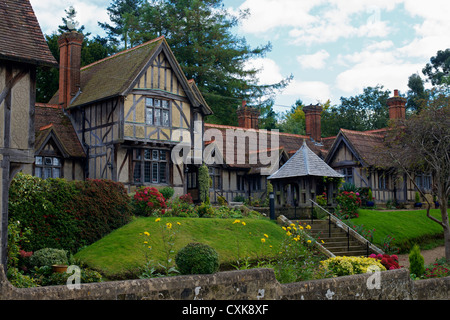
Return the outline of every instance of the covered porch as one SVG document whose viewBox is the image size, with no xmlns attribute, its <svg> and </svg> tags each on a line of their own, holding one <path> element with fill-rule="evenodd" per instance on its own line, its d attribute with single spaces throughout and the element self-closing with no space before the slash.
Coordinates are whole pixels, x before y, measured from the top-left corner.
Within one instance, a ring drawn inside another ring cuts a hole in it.
<svg viewBox="0 0 450 320">
<path fill-rule="evenodd" d="M 307 146 L 305 141 L 302 146 L 281 168 L 268 178 L 274 187 L 275 207 L 280 208 L 285 207 L 304 208 L 312 206 L 310 200 L 316 201 L 318 195 L 326 195 L 327 205 L 333 205 L 334 197 L 338 187 L 339 180 L 344 176 L 330 167 Z"/>
</svg>

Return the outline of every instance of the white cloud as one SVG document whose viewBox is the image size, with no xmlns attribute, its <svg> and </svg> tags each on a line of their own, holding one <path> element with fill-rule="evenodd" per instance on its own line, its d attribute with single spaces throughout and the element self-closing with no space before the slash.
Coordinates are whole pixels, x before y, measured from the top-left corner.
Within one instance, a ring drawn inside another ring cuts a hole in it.
<svg viewBox="0 0 450 320">
<path fill-rule="evenodd" d="M 330 54 L 325 50 L 323 49 L 311 55 L 301 55 L 297 57 L 297 60 L 303 68 L 308 69 L 308 68 L 313 69 L 322 69 L 324 68 L 326 64 L 326 60 L 330 57 Z"/>
<path fill-rule="evenodd" d="M 103 22 L 110 22 L 106 9 L 109 4 L 110 0 L 98 0 L 94 1 L 90 0 L 62 0 L 29 0 L 37 17 L 42 30 L 44 34 L 50 34 L 58 29 L 58 26 L 62 24 L 62 18 L 66 16 L 65 9 L 67 9 L 71 6 L 73 6 L 77 12 L 75 20 L 79 22 L 80 26 L 84 25 L 87 32 L 91 32 L 93 34 L 102 34 L 103 30 L 98 25 L 98 21 Z"/>
<path fill-rule="evenodd" d="M 325 102 L 329 99 L 331 99 L 331 93 L 329 85 L 323 82 L 319 81 L 308 81 L 296 80 L 294 79 L 282 93 L 283 96 L 289 96 L 293 97 L 293 101 L 299 98 L 305 103 L 310 103 Z"/>
<path fill-rule="evenodd" d="M 257 58 L 248 61 L 245 67 L 246 70 L 255 69 L 259 71 L 256 77 L 259 79 L 259 85 L 268 85 L 280 82 L 285 78 L 282 76 L 280 68 L 274 60 L 267 58 Z"/>
</svg>

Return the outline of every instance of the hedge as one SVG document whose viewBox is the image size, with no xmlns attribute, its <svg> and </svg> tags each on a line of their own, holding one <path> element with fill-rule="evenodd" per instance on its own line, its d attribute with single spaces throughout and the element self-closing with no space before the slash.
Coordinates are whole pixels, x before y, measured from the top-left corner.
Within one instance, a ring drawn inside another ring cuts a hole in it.
<svg viewBox="0 0 450 320">
<path fill-rule="evenodd" d="M 93 243 L 112 231 L 126 224 L 131 220 L 132 214 L 129 197 L 123 184 L 107 180 L 68 181 L 63 179 L 42 179 L 20 173 L 12 181 L 9 192 L 9 220 L 20 221 L 22 226 L 31 229 L 32 233 L 28 238 L 29 242 L 21 243 L 22 249 L 26 251 L 34 251 L 44 248 L 64 249 L 70 252 L 75 252 L 80 248 Z"/>
</svg>

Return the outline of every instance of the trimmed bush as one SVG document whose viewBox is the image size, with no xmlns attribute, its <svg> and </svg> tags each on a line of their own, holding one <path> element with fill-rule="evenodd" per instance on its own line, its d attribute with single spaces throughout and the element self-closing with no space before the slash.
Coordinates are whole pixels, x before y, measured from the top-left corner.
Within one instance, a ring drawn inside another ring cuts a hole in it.
<svg viewBox="0 0 450 320">
<path fill-rule="evenodd" d="M 218 253 L 211 247 L 205 244 L 199 243 L 190 243 L 179 251 L 176 256 L 175 260 L 177 267 L 181 274 L 187 275 L 188 274 L 211 274 L 218 271 L 219 267 L 219 260 Z"/>
<path fill-rule="evenodd" d="M 30 264 L 34 267 L 39 267 L 57 265 L 67 265 L 68 263 L 67 251 L 60 249 L 49 248 L 45 248 L 36 251 L 30 258 Z"/>
<path fill-rule="evenodd" d="M 415 244 L 409 253 L 410 273 L 416 275 L 414 276 L 420 277 L 425 273 L 425 269 L 424 260 L 423 256 L 421 255 L 419 245 Z"/>
<path fill-rule="evenodd" d="M 26 251 L 34 251 L 44 248 L 52 248 L 63 249 L 73 253 L 83 246 L 92 244 L 107 234 L 131 221 L 132 213 L 130 199 L 123 184 L 107 180 L 70 181 L 62 179 L 42 179 L 20 173 L 13 179 L 9 192 L 9 216 L 12 221 L 18 221 L 32 231 L 27 240 L 20 243 L 21 248 Z"/>
<path fill-rule="evenodd" d="M 320 262 L 324 268 L 335 276 L 344 276 L 367 273 L 369 271 L 384 271 L 387 269 L 375 258 L 355 257 L 337 256 Z"/>
<path fill-rule="evenodd" d="M 165 188 L 161 188 L 159 191 L 163 196 L 166 199 L 164 200 L 168 200 L 172 198 L 175 192 L 173 188 L 171 187 L 163 187 Z"/>
</svg>

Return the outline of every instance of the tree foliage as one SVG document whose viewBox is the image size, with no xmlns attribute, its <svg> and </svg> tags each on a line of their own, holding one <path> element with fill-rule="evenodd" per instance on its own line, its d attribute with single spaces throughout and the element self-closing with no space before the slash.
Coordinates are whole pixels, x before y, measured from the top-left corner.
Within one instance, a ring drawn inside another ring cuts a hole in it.
<svg viewBox="0 0 450 320">
<path fill-rule="evenodd" d="M 260 85 L 257 76 L 259 70 L 248 67 L 248 63 L 251 59 L 261 57 L 271 50 L 271 43 L 255 48 L 251 48 L 244 38 L 237 37 L 232 33 L 233 29 L 249 12 L 241 12 L 239 17 L 232 16 L 224 7 L 221 0 L 187 0 L 177 1 L 169 0 L 153 1 L 142 3 L 138 0 L 114 0 L 108 9 L 113 25 L 100 24 L 109 34 L 111 38 L 121 38 L 125 46 L 139 44 L 159 36 L 164 36 L 188 79 L 193 79 L 208 103 L 214 111 L 214 115 L 208 119 L 209 122 L 225 124 L 237 124 L 236 109 L 244 99 L 250 104 L 261 107 L 267 107 L 277 90 L 286 86 L 290 78 L 271 85 Z"/>
<path fill-rule="evenodd" d="M 445 50 L 439 50 L 435 56 L 430 58 L 430 62 L 424 67 L 422 71 L 425 76 L 427 76 L 429 81 L 431 81 L 432 85 L 440 85 L 445 84 L 450 85 L 450 48 Z"/>
<path fill-rule="evenodd" d="M 450 262 L 450 231 L 447 208 L 450 195 L 450 91 L 449 87 L 435 87 L 430 92 L 430 97 L 426 105 L 423 105 L 420 113 L 412 115 L 409 119 L 395 122 L 392 130 L 386 138 L 387 146 L 385 151 L 393 160 L 398 169 L 404 171 L 410 178 L 414 184 L 414 173 L 431 173 L 433 178 L 433 188 L 432 192 L 437 198 L 439 202 L 441 211 L 441 220 L 432 217 L 429 213 L 431 205 L 420 188 L 416 187 L 428 204 L 427 216 L 432 220 L 441 225 L 444 230 L 446 245 L 446 257 Z"/>
</svg>

